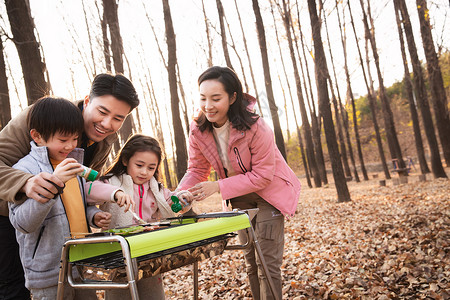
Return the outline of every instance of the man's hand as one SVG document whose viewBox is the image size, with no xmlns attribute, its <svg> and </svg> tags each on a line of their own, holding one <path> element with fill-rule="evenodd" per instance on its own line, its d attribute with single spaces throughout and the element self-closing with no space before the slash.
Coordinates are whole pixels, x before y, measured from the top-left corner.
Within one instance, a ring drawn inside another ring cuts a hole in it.
<svg viewBox="0 0 450 300">
<path fill-rule="evenodd" d="M 72 158 L 66 158 L 56 167 L 53 174 L 59 178 L 64 183 L 73 178 L 79 173 L 83 171 L 83 167 L 76 160 Z"/>
<path fill-rule="evenodd" d="M 44 172 L 42 172 L 27 180 L 27 181 L 20 191 L 26 194 L 27 197 L 35 200 L 41 203 L 45 203 L 54 198 L 58 191 L 54 184 L 64 188 L 64 183 L 56 176 L 52 174 Z"/>
<path fill-rule="evenodd" d="M 115 199 L 117 204 L 121 207 L 125 206 L 124 212 L 127 212 L 131 205 L 133 212 L 135 208 L 135 203 L 131 197 L 122 191 L 120 190 L 119 190 L 115 193 L 114 198 Z"/>
<path fill-rule="evenodd" d="M 108 229 L 111 222 L 111 214 L 107 212 L 102 212 L 104 211 L 100 212 L 99 212 L 94 215 L 94 224 L 98 227 L 104 230 Z"/>
</svg>

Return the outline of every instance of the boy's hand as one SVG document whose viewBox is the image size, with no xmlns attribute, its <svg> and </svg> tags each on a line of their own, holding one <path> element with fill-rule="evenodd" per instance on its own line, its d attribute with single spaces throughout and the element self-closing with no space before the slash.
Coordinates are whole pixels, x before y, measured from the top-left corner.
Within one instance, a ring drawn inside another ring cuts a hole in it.
<svg viewBox="0 0 450 300">
<path fill-rule="evenodd" d="M 83 171 L 83 167 L 76 160 L 72 158 L 66 158 L 56 167 L 53 174 L 59 178 L 64 183 L 73 178 L 79 173 Z"/>
<path fill-rule="evenodd" d="M 133 212 L 135 208 L 135 203 L 131 197 L 122 191 L 120 190 L 119 190 L 115 193 L 114 198 L 117 204 L 121 207 L 125 206 L 124 212 L 127 212 L 131 205 Z"/>
<path fill-rule="evenodd" d="M 102 212 L 104 211 L 100 212 L 99 212 L 94 215 L 94 224 L 98 227 L 104 230 L 108 229 L 111 222 L 111 214 L 107 212 Z"/>
<path fill-rule="evenodd" d="M 28 179 L 24 186 L 21 188 L 21 192 L 25 193 L 28 198 L 31 198 L 40 203 L 45 203 L 49 201 L 49 199 L 53 199 L 58 192 L 57 188 L 53 185 L 55 184 L 63 188 L 64 184 L 59 178 L 52 174 L 44 172 L 42 172 Z"/>
</svg>

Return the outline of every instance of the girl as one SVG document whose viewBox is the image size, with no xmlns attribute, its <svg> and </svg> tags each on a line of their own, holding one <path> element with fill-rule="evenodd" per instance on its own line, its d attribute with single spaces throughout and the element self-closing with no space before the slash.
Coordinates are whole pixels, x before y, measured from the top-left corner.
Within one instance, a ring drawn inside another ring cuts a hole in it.
<svg viewBox="0 0 450 300">
<path fill-rule="evenodd" d="M 136 134 L 129 138 L 119 153 L 112 165 L 101 179 L 120 187 L 124 190 L 126 194 L 133 196 L 136 204 L 135 211 L 141 219 L 147 222 L 153 222 L 165 218 L 175 216 L 170 207 L 172 203 L 170 197 L 175 194 L 188 203 L 191 203 L 193 197 L 191 193 L 187 191 L 182 191 L 174 193 L 164 187 L 158 182 L 159 174 L 159 166 L 162 159 L 162 151 L 157 140 L 151 137 L 139 134 Z M 153 277 L 143 278 L 137 282 L 138 291 L 140 299 L 165 299 L 163 284 L 161 274 Z M 105 211 L 110 212 L 112 216 L 111 219 L 110 228 L 129 225 L 133 223 L 133 217 L 131 213 L 123 213 L 117 209 L 117 205 L 113 205 L 110 203 L 106 203 L 99 207 Z M 105 300 L 118 299 L 122 300 L 131 298 L 128 290 L 117 290 L 107 290 L 105 296 Z M 190 208 L 189 205 L 182 210 L 182 213 Z"/>
<path fill-rule="evenodd" d="M 259 212 L 253 221 L 253 225 L 277 293 L 278 299 L 282 298 L 281 268 L 284 245 L 284 216 L 292 216 L 296 208 L 300 191 L 300 182 L 283 158 L 275 143 L 272 131 L 262 119 L 252 111 L 256 100 L 251 96 L 243 93 L 241 83 L 232 69 L 214 66 L 206 70 L 198 79 L 200 94 L 200 114 L 190 125 L 188 170 L 179 185 L 178 189 L 189 189 L 196 200 L 202 200 L 216 192 L 220 192 L 226 205 L 231 204 L 232 208 L 246 209 L 259 208 Z M 262 268 L 257 265 L 254 248 L 245 251 L 246 264 L 251 288 L 254 299 L 272 299 L 269 286 L 263 276 Z M 212 165 L 220 179 L 216 181 L 206 181 Z M 242 242 L 245 242 L 244 237 L 240 236 Z"/>
</svg>

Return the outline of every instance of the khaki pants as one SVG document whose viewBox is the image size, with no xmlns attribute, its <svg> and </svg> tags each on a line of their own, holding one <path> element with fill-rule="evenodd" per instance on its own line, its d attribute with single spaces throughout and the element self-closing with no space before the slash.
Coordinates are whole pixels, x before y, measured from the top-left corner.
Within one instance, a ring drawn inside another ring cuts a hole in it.
<svg viewBox="0 0 450 300">
<path fill-rule="evenodd" d="M 279 298 L 282 299 L 282 285 L 281 268 L 283 256 L 284 244 L 284 216 L 274 207 L 255 193 L 251 193 L 243 196 L 231 199 L 230 201 L 233 208 L 244 209 L 259 208 L 258 213 L 252 222 L 257 238 L 271 277 L 274 284 L 274 289 Z M 248 274 L 252 293 L 254 299 L 274 299 L 272 295 L 261 265 L 256 253 L 253 244 L 251 248 L 244 250 L 247 274 Z M 241 243 L 247 243 L 246 234 L 241 230 L 238 234 Z"/>
</svg>

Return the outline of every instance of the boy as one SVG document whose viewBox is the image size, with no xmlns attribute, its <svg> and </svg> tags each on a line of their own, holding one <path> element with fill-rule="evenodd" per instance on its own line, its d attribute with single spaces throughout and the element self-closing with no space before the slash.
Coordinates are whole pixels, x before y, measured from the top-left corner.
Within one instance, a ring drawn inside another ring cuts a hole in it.
<svg viewBox="0 0 450 300">
<path fill-rule="evenodd" d="M 39 202 L 44 202 L 48 199 L 53 198 L 58 189 L 50 181 L 63 187 L 63 182 L 51 173 L 43 172 L 33 175 L 10 167 L 30 152 L 30 144 L 31 138 L 26 119 L 30 106 L 9 122 L 0 132 L 0 245 L 0 299 L 30 299 L 29 293 L 24 284 L 23 272 L 19 257 L 19 252 L 14 230 L 8 218 L 8 202 L 14 202 L 31 198 Z M 115 75 L 103 73 L 96 76 L 92 83 L 89 96 L 75 104 L 83 114 L 84 124 L 84 130 L 78 141 L 78 147 L 85 149 L 84 164 L 99 172 L 104 166 L 113 144 L 118 138 L 117 132 L 122 125 L 126 117 L 139 103 L 139 99 L 133 84 L 125 77 L 119 74 Z"/>
<path fill-rule="evenodd" d="M 71 236 L 82 236 L 89 232 L 89 225 L 107 229 L 110 222 L 111 215 L 98 209 L 94 206 L 86 206 L 85 200 L 87 192 L 84 188 L 85 181 L 76 175 L 83 170 L 81 164 L 85 150 L 76 148 L 79 136 L 83 131 L 83 117 L 81 111 L 72 103 L 66 99 L 46 97 L 38 100 L 31 108 L 27 117 L 27 122 L 32 140 L 30 153 L 12 167 L 34 175 L 44 172 L 52 174 L 66 185 L 63 189 L 58 186 L 58 192 L 52 199 L 46 198 L 38 202 L 28 198 L 25 202 L 9 203 L 9 215 L 11 223 L 16 230 L 16 234 L 20 249 L 20 258 L 25 271 L 25 284 L 33 295 L 33 299 L 51 299 L 56 297 L 60 261 L 61 249 L 65 241 Z M 102 184 L 102 189 L 93 188 L 88 191 L 96 198 L 110 199 L 112 197 L 123 203 L 130 198 L 113 186 Z M 64 298 L 80 297 L 77 290 L 67 289 L 67 294 Z M 89 291 L 95 297 L 95 291 Z M 89 298 L 83 295 L 84 299 Z"/>
</svg>

